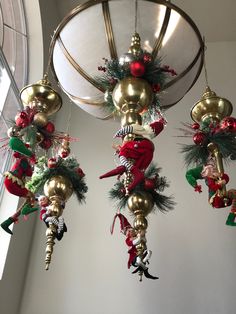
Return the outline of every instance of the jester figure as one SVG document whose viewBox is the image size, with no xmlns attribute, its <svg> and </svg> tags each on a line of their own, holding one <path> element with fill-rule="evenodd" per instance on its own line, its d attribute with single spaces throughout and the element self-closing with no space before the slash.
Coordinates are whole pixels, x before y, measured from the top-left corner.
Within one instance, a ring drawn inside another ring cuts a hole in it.
<svg viewBox="0 0 236 314">
<path fill-rule="evenodd" d="M 136 267 L 136 268 L 132 273 L 136 273 L 140 271 L 144 274 L 146 278 L 151 279 L 158 279 L 158 277 L 154 277 L 149 273 L 147 264 L 149 264 L 149 259 L 151 258 L 152 252 L 151 250 L 145 250 L 145 251 L 142 257 L 138 253 L 137 246 L 142 242 L 146 243 L 146 241 L 145 232 L 138 233 L 130 224 L 127 219 L 123 214 L 119 213 L 117 213 L 114 217 L 113 223 L 111 229 L 111 234 L 113 234 L 114 226 L 115 222 L 117 218 L 120 220 L 120 231 L 124 234 L 126 238 L 125 241 L 127 246 L 129 247 L 128 252 L 129 256 L 127 265 L 129 270 L 131 266 Z"/>
<path fill-rule="evenodd" d="M 186 178 L 189 184 L 194 187 L 194 191 L 201 193 L 203 188 L 198 184 L 198 180 L 205 180 L 205 184 L 207 185 L 208 189 L 208 200 L 210 205 L 214 208 L 222 208 L 227 207 L 231 205 L 231 210 L 226 222 L 227 225 L 234 226 L 236 225 L 235 221 L 236 215 L 236 189 L 231 189 L 227 191 L 223 189 L 229 181 L 229 177 L 225 172 L 222 176 L 218 171 L 215 164 L 215 160 L 212 158 L 210 158 L 207 164 L 199 166 L 195 168 L 191 169 L 186 172 Z"/>
<path fill-rule="evenodd" d="M 151 139 L 157 136 L 164 128 L 165 120 L 162 118 L 150 124 L 142 126 L 137 124 L 133 124 L 126 126 L 122 128 L 116 133 L 114 137 L 120 137 L 124 139 L 122 145 L 117 148 L 117 152 L 119 157 L 120 165 L 114 169 L 100 176 L 100 179 L 113 176 L 119 176 L 128 171 L 130 171 L 133 177 L 132 181 L 128 187 L 128 191 L 132 190 L 140 183 L 144 180 L 144 173 L 147 168 L 151 162 L 153 158 L 154 149 L 154 145 Z M 133 139 L 125 141 L 125 136 L 128 134 L 133 134 Z"/>
</svg>

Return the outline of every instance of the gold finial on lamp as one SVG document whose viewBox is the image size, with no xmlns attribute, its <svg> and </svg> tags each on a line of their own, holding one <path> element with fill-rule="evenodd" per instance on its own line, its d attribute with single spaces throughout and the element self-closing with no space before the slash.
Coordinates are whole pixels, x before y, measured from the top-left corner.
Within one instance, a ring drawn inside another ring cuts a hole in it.
<svg viewBox="0 0 236 314">
<path fill-rule="evenodd" d="M 43 78 L 35 84 L 33 84 L 26 86 L 20 91 L 20 95 L 22 102 L 25 107 L 28 106 L 31 108 L 36 108 L 38 112 L 41 112 L 49 116 L 59 111 L 62 105 L 62 100 L 60 95 L 52 88 L 47 75 L 45 74 Z"/>
<path fill-rule="evenodd" d="M 153 92 L 149 83 L 141 78 L 128 77 L 121 80 L 115 87 L 113 91 L 113 101 L 118 111 L 122 113 L 121 124 L 123 126 L 136 123 L 141 125 L 142 121 L 140 113 L 145 109 L 152 103 L 153 97 Z"/>
<path fill-rule="evenodd" d="M 209 119 L 220 122 L 224 117 L 229 116 L 231 115 L 233 108 L 231 102 L 224 98 L 217 96 L 215 92 L 211 90 L 209 86 L 207 86 L 206 89 L 201 98 L 193 107 L 191 111 L 191 117 L 194 121 L 199 123 Z"/>
<path fill-rule="evenodd" d="M 136 31 L 135 33 L 132 37 L 131 41 L 131 45 L 128 51 L 128 52 L 133 54 L 134 56 L 138 56 L 142 53 L 141 44 L 141 39 L 138 33 Z"/>
</svg>

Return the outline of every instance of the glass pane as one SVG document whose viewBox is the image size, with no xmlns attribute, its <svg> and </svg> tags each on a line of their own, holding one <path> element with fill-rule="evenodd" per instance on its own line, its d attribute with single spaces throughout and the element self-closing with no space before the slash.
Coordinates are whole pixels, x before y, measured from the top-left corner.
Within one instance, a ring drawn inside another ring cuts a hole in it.
<svg viewBox="0 0 236 314">
<path fill-rule="evenodd" d="M 14 17 L 12 2 L 13 1 L 5 0 L 1 0 L 2 13 L 3 17 L 4 23 L 5 24 L 10 27 L 13 28 L 15 28 Z"/>
<path fill-rule="evenodd" d="M 15 29 L 19 32 L 25 35 L 26 35 L 26 27 L 25 20 L 24 9 L 23 5 L 22 0 L 14 0 L 12 2 L 14 13 L 15 25 Z M 4 0 L 8 2 L 10 0 Z"/>
<path fill-rule="evenodd" d="M 24 12 L 23 7 L 22 0 L 16 0 L 12 1 L 6 0 L 1 0 L 2 11 L 4 23 L 7 27 L 14 29 L 18 32 L 25 34 L 26 34 L 26 28 L 24 18 Z"/>
<path fill-rule="evenodd" d="M 1 95 L 0 100 L 0 111 L 1 111 L 4 105 L 6 97 L 7 97 L 8 92 L 10 85 L 10 80 L 8 74 L 6 70 L 2 65 L 1 60 L 0 62 L 0 91 Z"/>
<path fill-rule="evenodd" d="M 16 115 L 18 110 L 20 110 L 20 105 L 17 101 L 16 97 L 12 89 L 10 87 L 9 93 L 8 93 L 4 108 L 3 109 L 2 114 L 6 122 L 6 123 L 9 127 L 11 126 L 11 122 L 15 120 L 14 119 Z"/>
<path fill-rule="evenodd" d="M 24 87 L 27 77 L 27 38 L 23 35 L 16 33 L 15 31 L 8 28 L 4 27 L 4 36 L 3 51 L 6 58 L 11 71 L 15 79 L 17 85 L 20 90 Z"/>
<path fill-rule="evenodd" d="M 4 34 L 3 51 L 6 58 L 11 71 L 12 71 L 13 74 L 15 70 L 16 51 L 16 32 L 4 26 Z"/>
<path fill-rule="evenodd" d="M 2 116 L 0 116 L 0 161 L 1 159 L 0 166 L 0 182 L 1 180 L 1 174 L 3 174 L 6 170 L 8 162 L 7 160 L 8 158 L 9 152 L 8 145 L 8 141 L 7 132 L 8 128 Z"/>
<path fill-rule="evenodd" d="M 27 66 L 27 39 L 26 37 L 21 35 L 22 34 L 16 34 L 16 48 L 17 54 L 16 52 L 15 66 L 14 77 L 17 85 L 20 91 L 23 87 L 24 87 L 27 80 L 27 75 L 28 71 Z"/>
</svg>

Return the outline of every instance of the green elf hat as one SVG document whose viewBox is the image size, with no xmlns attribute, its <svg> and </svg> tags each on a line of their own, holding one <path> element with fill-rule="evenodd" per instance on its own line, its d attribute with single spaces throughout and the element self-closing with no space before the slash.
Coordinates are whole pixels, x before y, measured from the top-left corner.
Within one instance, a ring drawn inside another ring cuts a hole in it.
<svg viewBox="0 0 236 314">
<path fill-rule="evenodd" d="M 33 155 L 33 153 L 26 147 L 24 142 L 18 138 L 16 137 L 11 137 L 9 141 L 9 146 L 12 150 L 28 157 L 32 157 Z"/>
</svg>

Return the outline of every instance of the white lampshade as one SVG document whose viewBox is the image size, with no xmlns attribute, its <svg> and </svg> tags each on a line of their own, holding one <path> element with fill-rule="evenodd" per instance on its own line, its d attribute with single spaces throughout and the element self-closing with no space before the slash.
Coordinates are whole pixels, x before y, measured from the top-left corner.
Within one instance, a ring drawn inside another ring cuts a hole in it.
<svg viewBox="0 0 236 314">
<path fill-rule="evenodd" d="M 177 76 L 171 77 L 167 83 L 164 91 L 161 95 L 161 105 L 165 110 L 177 103 L 188 91 L 196 81 L 202 69 L 204 50 L 204 44 L 198 29 L 189 16 L 180 9 L 168 1 L 154 0 L 137 0 L 137 11 L 135 11 L 135 1 L 116 0 L 106 1 L 98 0 L 87 2 L 78 6 L 66 16 L 56 30 L 52 43 L 52 58 L 51 63 L 53 71 L 61 87 L 74 103 L 89 113 L 99 118 L 104 118 L 109 114 L 103 109 L 104 99 L 104 94 L 96 84 L 95 77 L 101 75 L 97 67 L 103 65 L 103 58 L 118 58 L 128 51 L 135 28 L 135 19 L 137 23 L 137 31 L 141 38 L 142 48 L 153 54 L 154 57 L 161 58 L 163 65 L 168 65 L 177 72 Z"/>
</svg>

